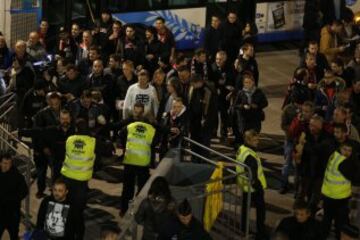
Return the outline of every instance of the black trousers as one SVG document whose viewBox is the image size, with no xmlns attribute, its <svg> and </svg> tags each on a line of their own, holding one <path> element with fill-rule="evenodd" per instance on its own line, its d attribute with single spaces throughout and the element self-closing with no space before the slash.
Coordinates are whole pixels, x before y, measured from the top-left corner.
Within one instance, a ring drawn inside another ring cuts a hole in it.
<svg viewBox="0 0 360 240">
<path fill-rule="evenodd" d="M 0 239 L 2 239 L 2 236 L 5 230 L 7 230 L 10 236 L 10 240 L 18 240 L 20 219 L 20 209 L 16 210 L 11 213 L 5 213 L 5 214 L 0 210 L 1 211 L 0 222 Z"/>
<path fill-rule="evenodd" d="M 264 198 L 264 192 L 263 190 L 259 190 L 249 194 L 251 194 L 251 206 L 254 206 L 256 209 L 256 222 L 257 228 L 256 239 L 268 239 L 268 238 L 265 225 L 266 209 Z M 245 192 L 243 193 L 242 210 L 242 227 L 241 225 L 243 233 L 245 231 L 247 214 L 247 198 L 249 193 Z"/>
<path fill-rule="evenodd" d="M 61 170 L 63 163 L 64 159 L 57 159 L 54 157 L 52 157 L 51 160 L 52 177 L 52 183 L 54 183 L 60 176 L 61 178 Z"/>
<path fill-rule="evenodd" d="M 75 222 L 77 223 L 76 230 L 75 239 L 78 240 L 82 240 L 84 236 L 85 228 L 84 211 L 86 207 L 88 188 L 88 182 L 86 181 L 80 181 L 68 178 L 64 176 L 63 176 L 66 184 L 68 188 L 68 198 L 74 210 Z"/>
<path fill-rule="evenodd" d="M 43 192 L 45 191 L 46 185 L 46 176 L 47 170 L 49 163 L 48 164 L 48 159 L 43 153 L 40 149 L 40 151 L 35 150 L 37 151 L 34 151 L 34 160 L 36 169 L 37 177 L 37 184 L 38 192 L 42 193 Z"/>
<path fill-rule="evenodd" d="M 129 205 L 129 201 L 134 197 L 135 189 L 135 183 L 137 183 L 138 191 L 139 192 L 145 184 L 149 178 L 150 174 L 149 173 L 149 167 L 143 167 L 125 164 L 124 167 L 124 171 L 123 188 L 121 200 L 121 210 L 124 214 L 128 209 Z"/>
<path fill-rule="evenodd" d="M 199 128 L 193 127 L 194 128 L 190 129 L 191 139 L 207 147 L 210 147 L 211 140 L 212 134 L 212 129 L 205 129 L 200 126 Z M 196 152 L 196 153 L 205 157 L 209 157 L 209 151 L 206 150 L 201 148 L 194 144 L 191 144 L 191 151 Z M 192 159 L 193 162 L 200 163 L 204 161 L 202 160 L 193 156 Z"/>
<path fill-rule="evenodd" d="M 323 204 L 324 210 L 323 224 L 324 236 L 327 238 L 331 229 L 333 219 L 334 221 L 335 219 L 335 231 L 337 239 L 340 239 L 340 233 L 341 229 L 344 225 L 349 223 L 349 198 L 343 199 L 338 200 L 325 197 L 323 198 L 324 206 Z"/>
</svg>

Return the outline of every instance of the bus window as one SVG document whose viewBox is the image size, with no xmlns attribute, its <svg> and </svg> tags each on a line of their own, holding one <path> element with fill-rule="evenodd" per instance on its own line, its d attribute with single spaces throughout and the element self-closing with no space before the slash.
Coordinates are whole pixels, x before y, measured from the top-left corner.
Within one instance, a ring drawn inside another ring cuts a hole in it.
<svg viewBox="0 0 360 240">
<path fill-rule="evenodd" d="M 170 8 L 173 7 L 181 7 L 185 6 L 183 7 L 190 5 L 188 6 L 192 6 L 200 4 L 205 2 L 206 1 L 198 0 L 169 0 L 168 3 Z"/>
<path fill-rule="evenodd" d="M 73 0 L 72 3 L 73 4 L 72 9 L 72 18 L 73 20 L 76 19 L 86 18 L 87 14 L 87 10 L 88 6 L 85 4 L 83 0 Z"/>
<path fill-rule="evenodd" d="M 63 26 L 64 26 L 65 21 L 64 17 L 66 12 L 65 9 L 65 5 L 63 0 L 48 0 L 43 2 L 43 17 L 47 19 L 50 25 Z"/>
<path fill-rule="evenodd" d="M 149 9 L 153 0 L 120 0 L 122 1 L 116 0 L 109 0 L 108 3 L 108 9 L 113 12 L 117 12 L 134 11 L 144 11 L 151 10 Z"/>
</svg>

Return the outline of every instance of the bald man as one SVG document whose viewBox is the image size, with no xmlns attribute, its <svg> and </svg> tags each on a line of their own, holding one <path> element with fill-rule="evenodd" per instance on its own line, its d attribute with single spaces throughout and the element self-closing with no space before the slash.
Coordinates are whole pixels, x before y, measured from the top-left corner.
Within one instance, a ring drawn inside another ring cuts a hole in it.
<svg viewBox="0 0 360 240">
<path fill-rule="evenodd" d="M 46 55 L 46 51 L 44 47 L 39 40 L 40 40 L 39 34 L 36 32 L 31 32 L 29 35 L 29 37 L 26 45 L 26 51 L 28 54 L 31 62 L 35 62 L 40 61 L 44 59 Z"/>
</svg>

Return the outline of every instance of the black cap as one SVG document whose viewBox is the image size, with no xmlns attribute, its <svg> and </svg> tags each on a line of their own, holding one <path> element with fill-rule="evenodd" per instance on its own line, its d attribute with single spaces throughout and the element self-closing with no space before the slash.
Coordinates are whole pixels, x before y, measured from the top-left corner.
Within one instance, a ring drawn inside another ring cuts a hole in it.
<svg viewBox="0 0 360 240">
<path fill-rule="evenodd" d="M 356 227 L 352 225 L 348 224 L 347 224 L 345 225 L 344 225 L 341 231 L 343 233 L 350 237 L 357 239 L 359 236 L 359 229 Z"/>
</svg>

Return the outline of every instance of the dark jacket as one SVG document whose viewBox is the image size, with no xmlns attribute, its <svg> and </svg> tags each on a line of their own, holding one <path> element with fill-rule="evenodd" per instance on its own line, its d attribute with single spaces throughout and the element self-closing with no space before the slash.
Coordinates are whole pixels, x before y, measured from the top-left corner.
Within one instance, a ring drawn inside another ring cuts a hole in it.
<svg viewBox="0 0 360 240">
<path fill-rule="evenodd" d="M 255 191 L 263 191 L 263 188 L 261 183 L 258 177 L 258 162 L 253 156 L 249 155 L 245 160 L 244 163 L 249 167 L 250 167 L 253 179 L 251 184 Z M 253 148 L 248 146 L 247 146 L 249 148 Z"/>
<path fill-rule="evenodd" d="M 111 75 L 110 75 L 103 73 L 99 75 L 95 75 L 94 73 L 90 73 L 87 78 L 87 86 L 92 90 L 97 90 L 101 92 L 105 103 L 109 105 L 109 106 L 113 106 L 114 104 L 114 99 L 115 101 L 113 90 L 113 83 Z"/>
<path fill-rule="evenodd" d="M 303 24 L 303 28 L 306 30 L 316 30 L 320 31 L 321 25 L 320 17 L 319 0 L 306 0 L 305 3 L 304 9 Z"/>
<path fill-rule="evenodd" d="M 124 75 L 122 75 L 117 79 L 116 79 L 114 88 L 115 96 L 116 99 L 124 100 L 128 89 L 130 86 L 138 82 L 137 79 L 136 75 L 134 74 L 132 79 L 129 81 L 126 79 Z"/>
<path fill-rule="evenodd" d="M 310 132 L 307 128 L 306 132 L 306 143 L 305 143 L 301 160 L 301 163 L 299 167 L 299 171 L 307 176 L 317 179 L 322 179 L 324 176 L 327 164 L 329 158 L 333 152 L 335 142 L 333 136 L 329 134 L 323 130 L 316 139 Z"/>
<path fill-rule="evenodd" d="M 239 75 L 238 76 L 236 82 L 236 87 L 237 89 L 241 89 L 242 87 L 242 81 L 243 81 L 242 77 L 244 73 L 251 73 L 253 76 L 255 81 L 255 85 L 258 86 L 259 78 L 259 74 L 258 65 L 256 59 L 252 57 L 248 59 L 246 59 L 241 56 L 239 58 L 238 56 L 239 64 L 239 69 L 237 70 Z"/>
<path fill-rule="evenodd" d="M 26 62 L 26 63 L 22 69 L 21 71 L 16 74 L 16 79 L 15 90 L 18 99 L 22 99 L 26 93 L 28 91 L 33 87 L 35 80 L 35 73 L 31 65 L 30 66 L 30 62 Z"/>
<path fill-rule="evenodd" d="M 324 240 L 324 237 L 322 235 L 322 227 L 320 223 L 316 220 L 312 218 L 309 218 L 305 223 L 301 223 L 297 222 L 296 217 L 292 216 L 292 217 L 283 218 L 276 230 L 276 232 L 282 234 L 286 236 L 288 240 Z"/>
<path fill-rule="evenodd" d="M 189 107 L 188 111 L 189 115 L 189 121 L 192 123 L 190 127 L 191 129 L 199 131 L 200 130 L 202 131 L 206 129 L 206 131 L 212 131 L 216 125 L 217 121 L 217 97 L 215 93 L 205 84 L 202 88 L 195 89 L 191 86 L 189 90 L 188 99 Z"/>
<path fill-rule="evenodd" d="M 63 202 L 57 202 L 53 196 L 47 196 L 41 203 L 38 213 L 37 220 L 36 229 L 42 231 L 46 234 L 47 238 L 53 240 L 71 240 L 75 239 L 77 226 L 81 224 L 76 220 L 73 208 L 67 199 Z"/>
<path fill-rule="evenodd" d="M 35 120 L 34 123 L 36 127 L 42 127 L 57 126 L 59 123 L 59 112 L 55 112 L 53 109 L 48 106 L 38 112 L 34 117 Z"/>
<path fill-rule="evenodd" d="M 75 128 L 71 125 L 66 132 L 59 126 L 49 126 L 51 127 L 39 128 L 39 127 L 31 129 L 20 129 L 18 135 L 31 137 L 39 139 L 43 139 L 43 146 L 50 148 L 52 156 L 59 162 L 63 162 L 65 158 L 65 147 L 66 141 L 68 137 L 75 134 Z"/>
<path fill-rule="evenodd" d="M 145 64 L 145 68 L 151 72 L 153 72 L 157 69 L 158 65 L 159 58 L 162 58 L 163 53 L 162 50 L 162 43 L 156 39 L 155 39 L 150 42 L 145 42 L 145 47 L 144 45 L 145 52 L 145 56 L 150 54 L 154 55 L 154 58 L 150 60 L 149 59 L 145 59 L 144 66 Z"/>
<path fill-rule="evenodd" d="M 159 196 L 155 197 L 149 196 L 148 198 L 144 199 L 140 205 L 138 210 L 135 215 L 135 219 L 137 223 L 144 226 L 143 240 L 155 240 L 159 239 L 159 236 L 164 235 L 168 235 L 168 233 L 162 233 L 168 230 L 165 226 L 170 223 L 168 222 L 173 222 L 176 217 L 175 212 L 175 206 L 176 206 L 174 201 L 167 201 Z"/>
<path fill-rule="evenodd" d="M 45 96 L 40 96 L 36 94 L 35 90 L 32 88 L 25 94 L 24 99 L 21 108 L 22 113 L 24 114 L 25 122 L 25 127 L 32 127 L 33 123 L 33 119 L 32 119 L 34 115 L 46 106 Z"/>
<path fill-rule="evenodd" d="M 86 81 L 79 75 L 76 79 L 72 80 L 70 80 L 66 77 L 65 76 L 59 80 L 58 85 L 58 91 L 63 94 L 71 93 L 74 97 L 80 97 L 80 96 L 82 92 L 86 87 Z"/>
<path fill-rule="evenodd" d="M 238 54 L 238 52 L 242 43 L 242 26 L 238 23 L 230 23 L 226 21 L 221 25 L 220 29 L 222 38 L 220 44 L 221 49 L 227 52 L 229 60 L 231 61 L 235 60 L 235 59 Z"/>
<path fill-rule="evenodd" d="M 81 103 L 80 99 L 77 99 L 73 101 L 69 103 L 68 102 L 67 109 L 69 110 L 74 121 L 81 118 L 88 122 L 88 127 L 91 129 L 98 127 L 97 121 L 97 117 L 101 115 L 101 110 L 96 103 L 92 103 L 89 109 L 85 108 Z"/>
<path fill-rule="evenodd" d="M 91 72 L 93 64 L 94 63 L 87 58 L 83 58 L 85 59 L 81 59 L 78 63 L 78 68 L 81 75 L 82 76 L 86 76 Z"/>
<path fill-rule="evenodd" d="M 322 12 L 323 16 L 323 25 L 330 24 L 335 20 L 339 20 L 343 19 L 346 7 L 346 1 L 344 0 L 339 0 L 341 1 L 340 6 L 340 19 L 337 19 L 335 14 L 335 10 L 334 1 L 332 0 L 320 0 L 320 11 Z"/>
<path fill-rule="evenodd" d="M 112 82 L 115 83 L 118 78 L 122 75 L 122 69 L 120 68 L 112 69 L 109 67 L 108 67 L 104 69 L 104 74 L 106 75 L 110 75 L 112 78 Z"/>
<path fill-rule="evenodd" d="M 123 60 L 129 60 L 133 61 L 135 66 L 136 66 L 143 63 L 144 59 L 144 55 L 145 51 L 144 44 L 141 40 L 136 37 L 133 39 L 129 39 L 125 37 L 126 38 L 121 39 L 117 49 L 116 52 L 120 55 Z"/>
<path fill-rule="evenodd" d="M 215 86 L 215 88 L 220 90 L 219 96 L 220 95 L 222 95 L 222 97 L 226 97 L 226 96 L 229 92 L 226 88 L 226 86 L 234 86 L 235 84 L 235 73 L 232 66 L 226 62 L 224 66 L 219 66 L 215 63 L 214 62 L 211 66 L 209 77 L 209 82 Z M 223 84 L 222 81 L 225 80 Z"/>
<path fill-rule="evenodd" d="M 9 48 L 7 47 L 0 49 L 0 69 L 5 70 L 7 70 L 10 66 L 11 68 L 12 60 L 12 54 Z"/>
<path fill-rule="evenodd" d="M 180 114 L 176 116 L 172 116 L 171 112 L 164 113 L 163 117 L 162 118 L 162 124 L 166 130 L 164 130 L 168 133 L 164 138 L 166 144 L 168 144 L 169 143 L 171 148 L 174 147 L 178 147 L 181 139 L 183 136 L 187 136 L 188 132 L 189 125 L 188 116 L 186 108 L 184 108 L 184 109 Z M 171 128 L 177 128 L 181 131 L 179 135 L 175 135 L 175 134 L 170 132 Z"/>
<path fill-rule="evenodd" d="M 210 26 L 205 30 L 204 37 L 204 48 L 211 62 L 215 61 L 215 57 L 217 52 L 220 48 L 219 44 L 221 40 L 221 31 L 220 29 L 216 29 Z"/>
<path fill-rule="evenodd" d="M 176 239 L 179 240 L 210 240 L 212 239 L 208 232 L 206 232 L 202 225 L 198 220 L 193 217 L 192 218 L 189 224 L 189 225 L 186 226 L 180 223 L 181 222 L 178 223 L 179 227 L 176 235 Z"/>
<path fill-rule="evenodd" d="M 263 110 L 265 108 L 268 106 L 268 101 L 265 95 L 261 89 L 257 88 L 256 88 L 252 94 L 251 97 L 251 101 L 250 103 L 248 97 L 246 94 L 244 90 L 239 91 L 235 100 L 235 110 L 239 112 L 241 119 L 242 120 L 238 119 L 238 120 L 240 124 L 244 124 L 244 126 L 238 129 L 242 129 L 247 130 L 251 128 L 256 125 L 260 125 L 263 120 L 264 122 L 265 118 L 265 114 Z M 249 104 L 254 104 L 258 106 L 255 108 L 251 107 L 248 109 L 245 108 L 245 105 L 251 105 Z"/>
<path fill-rule="evenodd" d="M 17 170 L 14 165 L 9 171 L 4 173 L 0 171 L 0 219 L 5 219 L 15 213 L 20 213 L 21 201 L 28 195 L 28 188 L 26 184 L 24 176 Z"/>
<path fill-rule="evenodd" d="M 33 128 L 43 128 L 60 125 L 59 124 L 59 118 L 60 113 L 57 113 L 54 111 L 48 106 L 39 111 L 33 118 L 33 124 L 34 122 Z M 41 137 L 37 136 L 32 136 L 33 146 L 35 151 L 42 151 L 43 148 L 48 146 L 45 139 Z"/>
</svg>

